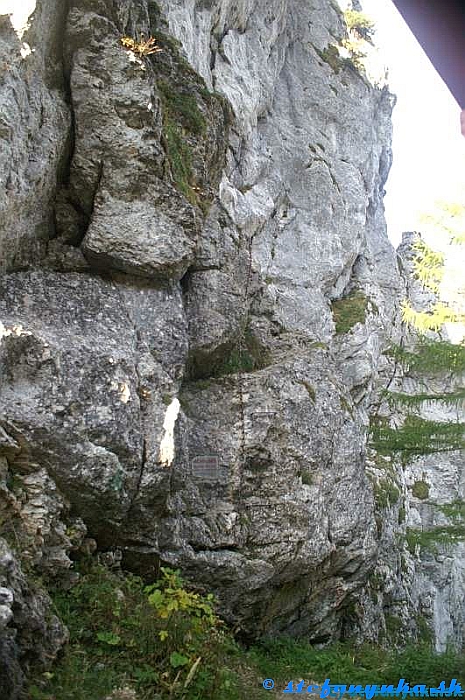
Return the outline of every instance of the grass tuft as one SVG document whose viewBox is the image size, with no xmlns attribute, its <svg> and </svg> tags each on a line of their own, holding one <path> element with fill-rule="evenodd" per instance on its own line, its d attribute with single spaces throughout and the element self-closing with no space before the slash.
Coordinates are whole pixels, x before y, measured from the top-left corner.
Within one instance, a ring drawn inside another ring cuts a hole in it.
<svg viewBox="0 0 465 700">
<path fill-rule="evenodd" d="M 356 324 L 365 322 L 367 307 L 367 297 L 360 291 L 353 291 L 343 298 L 332 302 L 332 310 L 337 334 L 341 334 L 349 332 Z"/>
</svg>

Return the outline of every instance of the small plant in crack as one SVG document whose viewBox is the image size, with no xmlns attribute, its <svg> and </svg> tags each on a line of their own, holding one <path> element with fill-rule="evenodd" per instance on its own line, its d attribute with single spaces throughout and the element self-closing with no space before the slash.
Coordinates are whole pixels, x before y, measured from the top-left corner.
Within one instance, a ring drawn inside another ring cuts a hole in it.
<svg viewBox="0 0 465 700">
<path fill-rule="evenodd" d="M 127 36 L 121 37 L 120 41 L 122 45 L 126 50 L 131 51 L 140 58 L 153 54 L 159 53 L 163 51 L 157 44 L 154 37 L 145 38 L 143 34 L 141 33 L 139 41 Z"/>
</svg>

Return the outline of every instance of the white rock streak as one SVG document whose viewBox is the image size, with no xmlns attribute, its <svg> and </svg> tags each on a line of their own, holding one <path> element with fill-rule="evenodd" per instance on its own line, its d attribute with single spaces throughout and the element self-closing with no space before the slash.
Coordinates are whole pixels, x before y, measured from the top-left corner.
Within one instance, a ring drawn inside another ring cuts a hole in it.
<svg viewBox="0 0 465 700">
<path fill-rule="evenodd" d="M 159 461 L 165 466 L 170 466 L 173 461 L 175 452 L 174 437 L 174 429 L 180 408 L 180 403 L 178 399 L 174 397 L 166 412 L 163 426 L 165 433 L 160 445 Z"/>
</svg>

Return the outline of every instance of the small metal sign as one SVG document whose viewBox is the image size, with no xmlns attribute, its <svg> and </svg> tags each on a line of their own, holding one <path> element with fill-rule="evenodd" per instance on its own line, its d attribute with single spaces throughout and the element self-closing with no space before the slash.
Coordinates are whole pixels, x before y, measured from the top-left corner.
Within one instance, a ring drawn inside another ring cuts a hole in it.
<svg viewBox="0 0 465 700">
<path fill-rule="evenodd" d="M 250 414 L 253 419 L 268 418 L 273 418 L 279 413 L 276 411 L 269 410 L 267 411 L 256 411 Z"/>
<path fill-rule="evenodd" d="M 217 481 L 219 478 L 219 464 L 218 457 L 213 455 L 206 456 L 195 456 L 191 461 L 191 471 L 192 477 L 202 481 Z"/>
</svg>

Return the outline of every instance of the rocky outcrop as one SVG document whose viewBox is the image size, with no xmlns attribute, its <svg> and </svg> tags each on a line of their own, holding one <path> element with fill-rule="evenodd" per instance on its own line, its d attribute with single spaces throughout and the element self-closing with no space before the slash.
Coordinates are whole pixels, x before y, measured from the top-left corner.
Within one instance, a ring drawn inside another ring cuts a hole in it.
<svg viewBox="0 0 465 700">
<path fill-rule="evenodd" d="M 127 2 L 72 0 L 66 18 L 45 0 L 37 8 L 26 35 L 33 53 L 21 58 L 20 41 L 4 17 L 2 26 L 14 67 L 1 94 L 13 114 L 4 149 L 23 147 L 22 157 L 11 162 L 13 189 L 3 182 L 5 255 L 0 297 L 2 372 L 1 398 L 6 470 L 21 483 L 3 490 L 22 528 L 33 532 L 32 564 L 50 571 L 52 561 L 69 582 L 70 553 L 96 539 L 99 549 L 121 548 L 125 565 L 149 575 L 160 560 L 180 567 L 198 584 L 215 589 L 224 614 L 250 637 L 282 630 L 318 641 L 337 639 L 354 627 L 367 636 L 353 616 L 383 546 L 372 481 L 367 474 L 366 444 L 370 414 L 379 406 L 379 391 L 391 377 L 392 365 L 382 352 L 401 337 L 397 308 L 404 288 L 383 220 L 383 188 L 390 166 L 390 116 L 394 100 L 384 85 L 376 85 L 338 48 L 346 30 L 340 11 L 327 0 L 306 4 L 295 0 L 190 2 L 135 0 Z M 32 39 L 50 16 L 43 44 L 36 48 Z M 29 178 L 40 147 L 40 178 Z M 378 608 L 373 629 L 382 630 L 384 618 Z M 59 66 L 51 79 L 47 65 Z"/>
<path fill-rule="evenodd" d="M 38 262 L 45 252 L 48 239 L 53 235 L 54 223 L 53 211 L 57 180 L 61 177 L 69 153 L 70 115 L 66 102 L 66 90 L 63 78 L 61 52 L 65 5 L 59 0 L 38 3 L 29 24 L 15 3 L 11 3 L 12 16 L 0 14 L 0 64 L 1 68 L 0 105 L 1 114 L 0 129 L 0 214 L 1 218 L 0 243 L 1 251 L 0 270 L 17 269 Z"/>
</svg>

